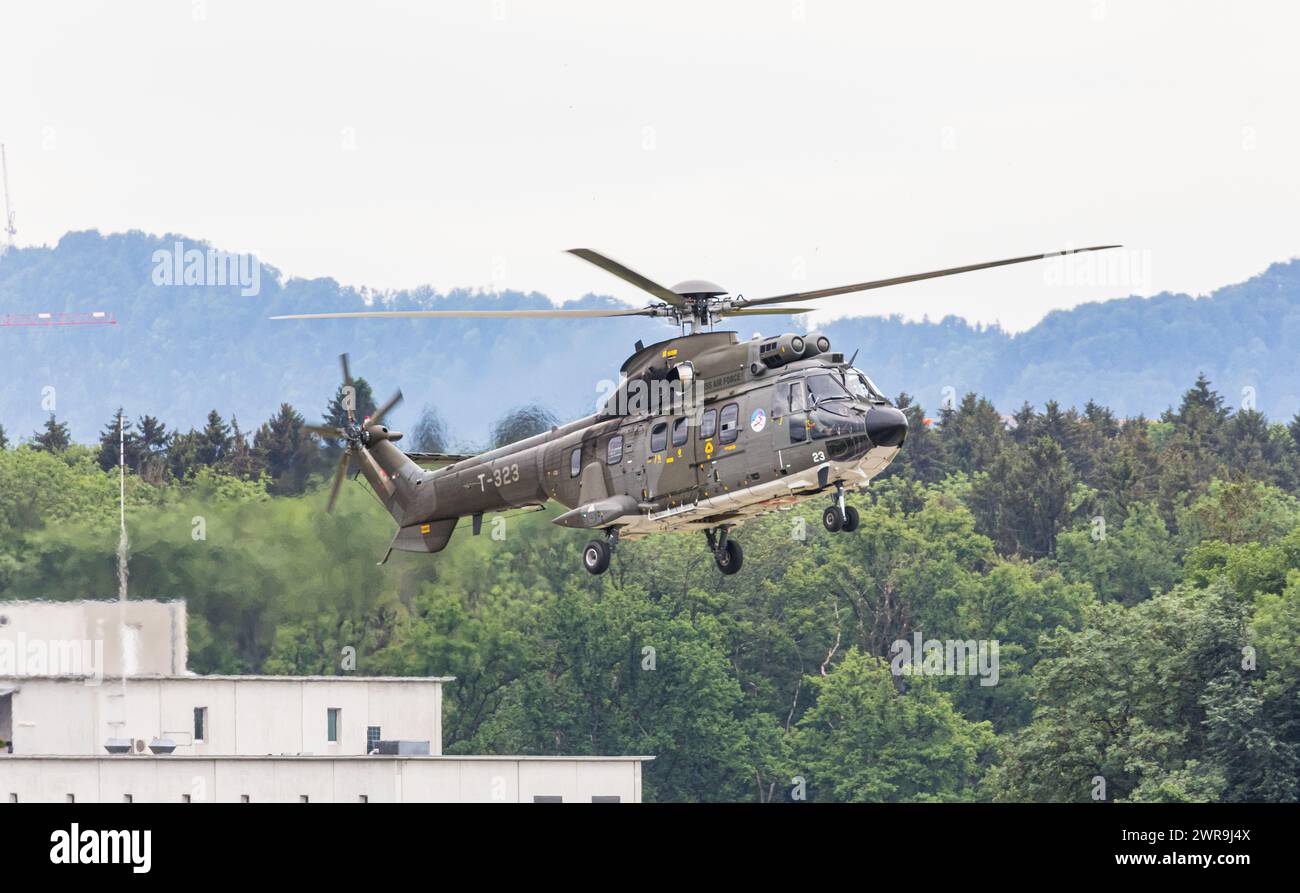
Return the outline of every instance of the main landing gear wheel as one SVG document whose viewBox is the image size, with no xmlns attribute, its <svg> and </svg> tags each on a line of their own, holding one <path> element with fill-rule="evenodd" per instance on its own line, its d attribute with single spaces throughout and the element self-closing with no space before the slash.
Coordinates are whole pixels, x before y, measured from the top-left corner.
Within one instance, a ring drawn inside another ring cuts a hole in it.
<svg viewBox="0 0 1300 893">
<path fill-rule="evenodd" d="M 859 513 L 854 507 L 845 505 L 845 489 L 842 481 L 835 481 L 835 490 L 831 500 L 832 504 L 825 509 L 822 516 L 823 524 L 828 532 L 851 532 L 857 529 L 860 521 Z"/>
<path fill-rule="evenodd" d="M 583 554 L 583 565 L 589 573 L 595 575 L 603 574 L 609 567 L 612 551 L 610 545 L 605 540 L 592 540 L 587 544 Z"/>
<path fill-rule="evenodd" d="M 824 511 L 822 517 L 823 525 L 828 532 L 837 532 L 843 529 L 846 519 L 846 514 L 836 505 L 830 505 Z"/>
<path fill-rule="evenodd" d="M 739 571 L 743 563 L 743 551 L 739 543 L 728 538 L 728 527 L 724 525 L 714 529 L 705 530 L 705 535 L 711 552 L 720 571 L 725 575 L 732 575 Z"/>
<path fill-rule="evenodd" d="M 725 575 L 731 575 L 736 573 L 740 570 L 743 563 L 743 550 L 737 541 L 728 538 L 723 547 L 715 553 L 715 561 L 720 571 Z"/>
<path fill-rule="evenodd" d="M 847 506 L 844 511 L 845 516 L 840 528 L 840 532 L 853 532 L 858 528 L 860 521 L 860 516 L 858 510 L 852 506 Z"/>
</svg>

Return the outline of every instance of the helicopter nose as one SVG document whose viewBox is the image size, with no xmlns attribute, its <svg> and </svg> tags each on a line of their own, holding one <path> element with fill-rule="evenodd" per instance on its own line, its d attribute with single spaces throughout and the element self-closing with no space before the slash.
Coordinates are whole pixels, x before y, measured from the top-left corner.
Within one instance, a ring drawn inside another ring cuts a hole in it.
<svg viewBox="0 0 1300 893">
<path fill-rule="evenodd" d="M 877 446 L 897 447 L 903 443 L 908 430 L 908 423 L 904 413 L 893 407 L 876 405 L 871 407 L 866 416 L 866 429 L 871 442 Z"/>
</svg>

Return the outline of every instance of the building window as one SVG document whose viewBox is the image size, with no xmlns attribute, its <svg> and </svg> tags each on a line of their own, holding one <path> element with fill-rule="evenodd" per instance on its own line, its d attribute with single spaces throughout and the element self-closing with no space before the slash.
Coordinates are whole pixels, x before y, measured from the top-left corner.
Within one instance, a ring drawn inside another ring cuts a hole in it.
<svg viewBox="0 0 1300 893">
<path fill-rule="evenodd" d="M 181 794 L 181 802 L 188 804 L 192 802 L 192 796 L 189 794 Z"/>
<path fill-rule="evenodd" d="M 533 803 L 562 803 L 563 801 L 561 796 L 553 795 L 535 795 L 533 799 Z"/>
<path fill-rule="evenodd" d="M 367 746 L 366 751 L 368 754 L 377 752 L 378 744 L 381 738 L 381 728 L 378 726 L 367 726 Z"/>
<path fill-rule="evenodd" d="M 305 794 L 301 794 L 299 798 L 299 803 L 309 803 L 309 796 Z"/>
<path fill-rule="evenodd" d="M 75 798 L 75 794 L 71 793 L 67 793 L 65 798 L 67 803 L 74 803 L 76 802 Z"/>
<path fill-rule="evenodd" d="M 9 794 L 9 803 L 18 803 L 19 801 L 18 795 L 15 791 Z"/>
<path fill-rule="evenodd" d="M 577 447 L 572 451 L 570 459 L 570 469 L 571 477 L 576 477 L 580 474 L 581 468 L 581 455 L 582 451 L 581 447 Z"/>
<path fill-rule="evenodd" d="M 327 743 L 339 743 L 339 731 L 341 708 L 327 708 Z"/>
<path fill-rule="evenodd" d="M 369 803 L 368 795 L 363 793 L 359 795 L 359 802 L 364 803 Z"/>
<path fill-rule="evenodd" d="M 650 444 L 650 448 L 652 452 L 659 452 L 665 450 L 667 445 L 667 422 L 662 422 L 655 425 L 652 430 Z"/>
<path fill-rule="evenodd" d="M 688 421 L 685 416 L 674 421 L 672 431 L 672 443 L 674 447 L 679 447 L 685 444 L 688 438 Z"/>
<path fill-rule="evenodd" d="M 732 403 L 724 406 L 721 411 L 719 441 L 724 444 L 734 443 L 738 437 L 738 421 L 739 409 L 738 404 Z"/>
<path fill-rule="evenodd" d="M 592 803 L 621 803 L 621 798 L 616 795 L 608 796 L 596 795 L 592 797 Z"/>
<path fill-rule="evenodd" d="M 207 716 L 207 707 L 196 707 L 194 710 L 194 743 L 201 743 L 206 740 Z"/>
<path fill-rule="evenodd" d="M 246 794 L 241 794 L 240 801 L 242 803 L 250 803 L 251 801 L 250 795 Z"/>
<path fill-rule="evenodd" d="M 607 451 L 607 464 L 612 465 L 620 463 L 622 459 L 623 445 L 624 439 L 622 435 L 615 435 L 608 440 Z"/>
<path fill-rule="evenodd" d="M 701 420 L 700 431 L 700 439 L 706 439 L 712 437 L 716 433 L 717 413 L 717 409 L 710 409 L 705 411 Z"/>
<path fill-rule="evenodd" d="M 129 793 L 123 795 L 123 803 L 133 803 L 133 795 Z"/>
</svg>

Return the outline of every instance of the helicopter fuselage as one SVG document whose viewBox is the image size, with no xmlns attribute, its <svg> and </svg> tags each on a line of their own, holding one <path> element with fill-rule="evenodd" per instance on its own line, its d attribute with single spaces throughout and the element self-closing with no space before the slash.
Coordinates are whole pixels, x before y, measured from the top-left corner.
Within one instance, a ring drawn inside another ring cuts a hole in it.
<svg viewBox="0 0 1300 893">
<path fill-rule="evenodd" d="M 864 486 L 895 457 L 906 433 L 906 418 L 821 335 L 785 335 L 741 343 L 734 332 L 710 332 L 674 338 L 638 350 L 623 366 L 618 387 L 596 414 L 430 472 L 417 466 L 393 444 L 382 440 L 371 447 L 391 511 L 401 527 L 392 546 L 400 550 L 434 552 L 445 546 L 460 518 L 471 517 L 477 534 L 483 515 L 557 502 L 571 510 L 553 519 L 562 526 L 603 531 L 615 541 L 675 529 L 723 530 L 833 488 L 843 513 L 843 492 Z"/>
<path fill-rule="evenodd" d="M 851 532 L 859 526 L 860 514 L 845 502 L 845 491 L 865 485 L 888 465 L 907 436 L 907 418 L 823 336 L 788 334 L 741 343 L 734 332 L 699 331 L 727 318 L 807 313 L 804 302 L 1004 266 L 1121 247 L 1101 245 L 965 265 L 800 292 L 748 298 L 706 280 L 687 280 L 670 289 L 589 247 L 569 251 L 655 298 L 645 307 L 490 309 L 380 309 L 283 315 L 276 319 L 411 318 L 527 318 L 644 317 L 672 320 L 682 326 L 683 335 L 647 347 L 638 342 L 635 353 L 623 364 L 619 386 L 596 414 L 478 456 L 403 453 L 393 443 L 401 437 L 380 423 L 401 398 L 400 391 L 359 428 L 348 409 L 348 426 L 304 426 L 312 434 L 343 439 L 349 444 L 336 471 L 327 510 L 331 510 L 347 468 L 353 458 L 400 528 L 390 549 L 436 552 L 445 547 L 461 517 L 472 516 L 477 535 L 485 514 L 557 501 L 570 509 L 553 520 L 563 526 L 603 531 L 584 548 L 583 563 L 593 575 L 606 571 L 618 538 L 686 527 L 702 528 L 721 572 L 732 575 L 740 569 L 744 554 L 729 530 L 748 518 L 835 488 L 821 519 L 829 532 Z M 424 471 L 416 461 L 452 463 L 436 471 Z M 342 357 L 345 389 L 351 385 L 346 356 Z"/>
</svg>

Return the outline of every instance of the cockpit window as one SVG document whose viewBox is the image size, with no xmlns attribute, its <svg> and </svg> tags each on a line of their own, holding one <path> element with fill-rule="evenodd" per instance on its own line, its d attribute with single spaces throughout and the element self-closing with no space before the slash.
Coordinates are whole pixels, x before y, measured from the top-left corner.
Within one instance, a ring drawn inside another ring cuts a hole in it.
<svg viewBox="0 0 1300 893">
<path fill-rule="evenodd" d="M 838 376 L 826 373 L 810 376 L 807 380 L 808 388 L 814 403 L 821 403 L 830 400 L 851 400 L 851 395 L 840 382 Z"/>
<path fill-rule="evenodd" d="M 857 399 L 874 403 L 888 403 L 887 399 L 877 386 L 865 373 L 853 368 L 848 368 L 844 374 L 844 381 L 849 392 Z"/>
</svg>

